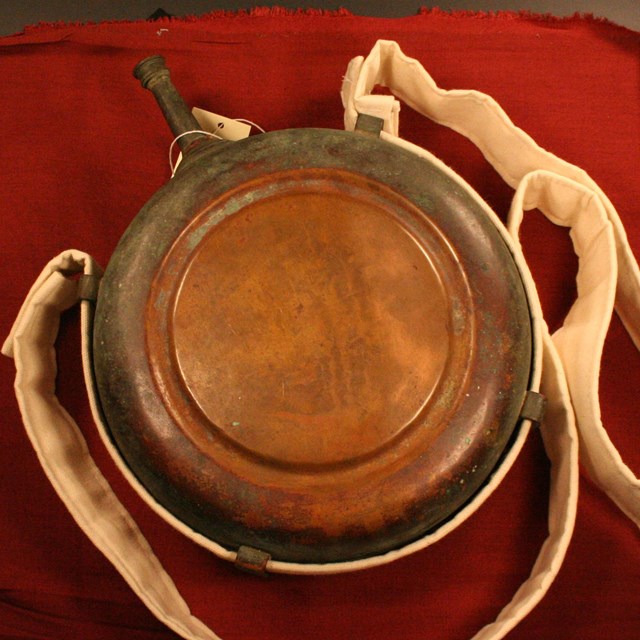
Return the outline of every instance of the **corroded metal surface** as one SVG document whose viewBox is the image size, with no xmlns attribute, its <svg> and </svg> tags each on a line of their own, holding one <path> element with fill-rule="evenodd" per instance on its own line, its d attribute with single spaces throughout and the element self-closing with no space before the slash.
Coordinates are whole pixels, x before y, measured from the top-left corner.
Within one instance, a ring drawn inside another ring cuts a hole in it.
<svg viewBox="0 0 640 640">
<path fill-rule="evenodd" d="M 170 73 L 165 64 L 164 57 L 155 54 L 139 62 L 134 69 L 134 76 L 141 82 L 142 86 L 150 91 L 154 96 L 173 133 L 177 138 L 178 145 L 185 154 L 194 145 L 207 140 L 207 136 L 199 131 L 201 127 L 184 102 L 183 98 L 176 89 L 170 79 Z"/>
<path fill-rule="evenodd" d="M 190 526 L 231 549 L 246 545 L 266 552 L 276 559 L 306 562 L 346 560 L 383 552 L 409 542 L 445 520 L 473 496 L 496 465 L 517 426 L 531 368 L 531 332 L 527 301 L 517 269 L 503 240 L 474 199 L 433 165 L 374 137 L 336 131 L 303 129 L 275 132 L 228 145 L 201 146 L 170 183 L 152 198 L 124 235 L 105 274 L 98 302 L 95 332 L 96 377 L 103 408 L 114 439 L 125 460 L 156 499 Z"/>
</svg>

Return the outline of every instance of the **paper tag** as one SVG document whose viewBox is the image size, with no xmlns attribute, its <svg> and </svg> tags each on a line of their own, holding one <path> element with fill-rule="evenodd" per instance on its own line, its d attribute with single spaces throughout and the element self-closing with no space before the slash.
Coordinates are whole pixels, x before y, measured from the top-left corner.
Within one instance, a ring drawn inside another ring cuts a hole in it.
<svg viewBox="0 0 640 640">
<path fill-rule="evenodd" d="M 251 126 L 243 122 L 227 118 L 211 112 L 195 107 L 193 107 L 192 113 L 204 131 L 212 133 L 228 141 L 235 141 L 240 140 L 249 136 L 251 130 Z"/>
</svg>

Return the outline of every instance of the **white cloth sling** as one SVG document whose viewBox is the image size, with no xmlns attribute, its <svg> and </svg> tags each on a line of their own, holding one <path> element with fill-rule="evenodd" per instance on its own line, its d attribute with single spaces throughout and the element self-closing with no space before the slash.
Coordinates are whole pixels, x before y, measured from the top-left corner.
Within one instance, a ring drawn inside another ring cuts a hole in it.
<svg viewBox="0 0 640 640">
<path fill-rule="evenodd" d="M 399 98 L 424 115 L 469 137 L 515 191 L 507 229 L 476 193 L 476 197 L 510 244 L 531 298 L 534 327 L 544 348 L 537 355 L 540 386 L 549 403 L 541 430 L 551 465 L 551 488 L 548 525 L 549 533 L 530 575 L 495 621 L 480 630 L 472 640 L 497 640 L 504 637 L 541 600 L 559 570 L 573 531 L 578 492 L 578 438 L 581 458 L 593 478 L 635 523 L 640 526 L 640 483 L 622 461 L 601 423 L 598 401 L 598 375 L 602 349 L 614 304 L 636 344 L 640 346 L 640 274 L 616 211 L 597 185 L 581 170 L 543 150 L 511 121 L 492 98 L 474 91 L 441 91 L 418 62 L 406 57 L 395 42 L 379 41 L 367 58 L 354 58 L 348 67 L 343 87 L 346 129 L 353 129 L 358 112 L 382 117 L 385 123 L 382 138 L 429 159 L 472 192 L 468 184 L 432 155 L 398 137 Z M 15 387 L 25 427 L 48 478 L 81 528 L 112 563 L 156 617 L 187 640 L 215 640 L 218 636 L 192 614 L 136 525 L 91 458 L 80 430 L 55 396 L 56 363 L 54 346 L 61 314 L 78 301 L 78 280 L 70 277 L 73 272 L 99 276 L 100 269 L 89 255 L 71 249 L 54 258 L 45 268 L 28 295 L 2 351 L 14 359 L 17 373 Z M 552 222 L 569 228 L 579 262 L 577 298 L 561 329 L 549 336 L 517 238 L 524 211 L 539 208 Z M 429 536 L 396 551 L 360 561 L 319 565 L 269 562 L 268 571 L 298 573 L 336 573 L 383 564 L 436 542 L 478 508 L 500 482 L 522 447 L 529 425 L 525 424 L 506 459 L 477 497 L 451 521 Z M 236 554 L 200 536 L 170 515 L 145 492 L 115 452 L 103 424 L 93 384 L 91 357 L 92 302 L 84 300 L 82 306 L 83 361 L 92 410 L 104 443 L 132 485 L 156 512 L 189 537 L 227 560 L 234 560 Z M 388 86 L 394 95 L 370 95 L 375 85 Z"/>
</svg>

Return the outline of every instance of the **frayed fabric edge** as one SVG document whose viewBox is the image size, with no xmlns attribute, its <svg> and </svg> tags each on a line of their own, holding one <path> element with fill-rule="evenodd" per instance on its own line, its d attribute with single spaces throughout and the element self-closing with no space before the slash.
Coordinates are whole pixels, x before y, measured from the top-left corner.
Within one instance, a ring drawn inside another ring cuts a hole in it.
<svg viewBox="0 0 640 640">
<path fill-rule="evenodd" d="M 548 12 L 542 13 L 529 10 L 509 10 L 485 11 L 469 9 L 447 10 L 436 7 L 432 8 L 422 7 L 418 11 L 418 15 L 422 16 L 452 18 L 496 19 L 535 22 L 546 26 L 559 28 L 568 27 L 578 23 L 597 24 L 615 27 L 635 33 L 639 33 L 629 27 L 619 24 L 604 16 L 600 16 L 587 12 L 576 12 L 565 15 L 556 15 Z"/>
<path fill-rule="evenodd" d="M 415 13 L 403 17 L 409 18 L 418 16 L 456 19 L 505 20 L 537 22 L 549 27 L 563 28 L 578 23 L 588 23 L 612 26 L 636 33 L 634 30 L 619 24 L 607 18 L 588 13 L 576 12 L 570 15 L 560 16 L 549 13 L 538 13 L 527 10 L 480 11 L 471 9 L 449 10 L 438 8 L 421 7 Z M 356 14 L 345 8 L 332 9 L 312 8 L 288 8 L 277 6 L 259 6 L 247 9 L 227 10 L 216 10 L 199 15 L 171 16 L 157 18 L 152 21 L 158 24 L 172 24 L 202 22 L 220 19 L 255 18 L 328 17 L 326 18 L 359 17 L 390 19 L 397 19 L 398 17 L 373 16 Z M 40 31 L 55 29 L 63 29 L 107 25 L 127 25 L 148 23 L 151 19 L 131 19 L 95 21 L 80 21 L 70 22 L 64 21 L 42 22 L 32 25 L 25 26 L 23 31 L 13 35 L 32 35 Z"/>
<path fill-rule="evenodd" d="M 172 16 L 164 16 L 157 18 L 121 19 L 94 21 L 90 20 L 84 21 L 42 21 L 32 25 L 26 25 L 21 33 L 25 35 L 30 35 L 40 30 L 61 29 L 107 25 L 111 24 L 119 26 L 152 23 L 163 24 L 190 23 L 221 19 L 273 17 L 277 18 L 296 17 L 353 17 L 354 15 L 351 11 L 341 8 L 335 10 L 312 8 L 305 8 L 293 9 L 277 6 L 258 6 L 249 9 L 227 10 L 218 10 L 196 15 Z"/>
</svg>

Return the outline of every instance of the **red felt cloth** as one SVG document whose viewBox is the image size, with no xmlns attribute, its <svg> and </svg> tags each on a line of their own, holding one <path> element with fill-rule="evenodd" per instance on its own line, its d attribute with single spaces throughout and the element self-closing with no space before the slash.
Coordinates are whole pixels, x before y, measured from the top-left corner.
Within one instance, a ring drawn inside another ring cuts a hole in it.
<svg viewBox="0 0 640 640">
<path fill-rule="evenodd" d="M 171 137 L 150 95 L 137 87 L 130 70 L 139 59 L 154 52 L 165 55 L 186 102 L 233 117 L 249 118 L 267 129 L 313 126 L 341 128 L 340 80 L 351 57 L 367 53 L 377 38 L 396 39 L 407 54 L 420 60 L 443 88 L 475 88 L 495 96 L 515 122 L 551 151 L 587 170 L 617 206 L 637 256 L 640 250 L 640 34 L 591 18 L 558 20 L 526 15 L 447 15 L 436 11 L 400 19 L 260 11 L 250 15 L 214 15 L 198 19 L 74 26 L 41 26 L 0 40 L 1 115 L 0 184 L 2 261 L 0 331 L 6 334 L 30 285 L 48 259 L 69 246 L 86 250 L 105 265 L 125 227 L 150 195 L 168 179 L 167 152 Z M 116 471 L 94 432 L 80 377 L 77 310 L 65 316 L 60 337 L 60 398 L 84 429 L 99 464 L 152 543 L 193 609 L 226 640 L 254 638 L 464 640 L 493 619 L 528 573 L 545 533 L 547 464 L 536 432 L 507 479 L 479 513 L 439 544 L 388 567 L 337 577 L 272 577 L 266 581 L 241 574 L 176 533 L 141 502 Z M 77 529 L 44 477 L 23 430 L 12 390 L 13 365 L 5 358 L 0 363 L 1 442 L 0 457 L 0 638 L 148 640 L 173 637 L 138 602 L 121 579 Z M 560 576 L 541 605 L 509 637 L 515 639 L 636 640 L 640 635 L 640 547 L 637 529 L 588 480 L 582 480 L 576 533 Z M 607 342 L 601 379 L 602 414 L 614 442 L 637 475 L 640 471 L 637 418 L 640 407 L 640 358 L 615 317 Z M 573 298 L 576 261 L 565 232 L 533 217 L 525 225 L 526 246 L 550 326 L 556 329 Z M 512 194 L 471 145 L 404 108 L 400 117 L 403 136 L 432 150 L 465 177 L 503 217 Z"/>
</svg>

